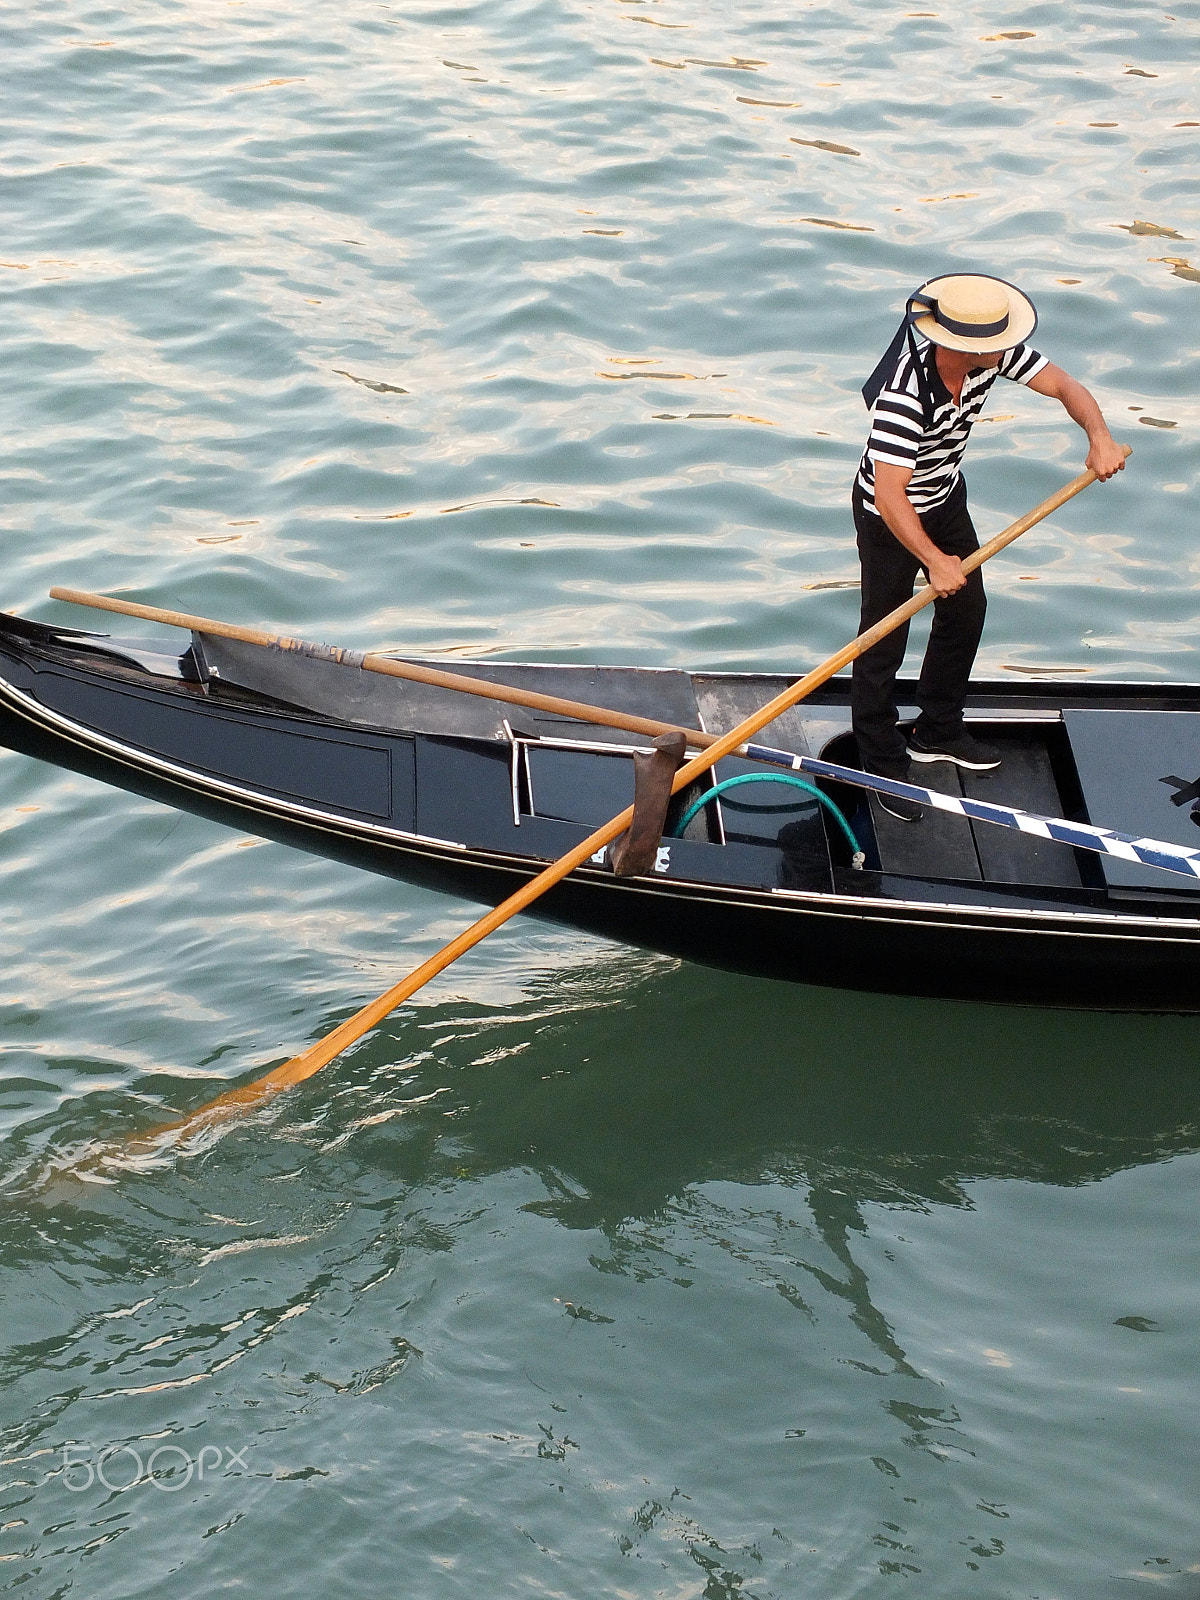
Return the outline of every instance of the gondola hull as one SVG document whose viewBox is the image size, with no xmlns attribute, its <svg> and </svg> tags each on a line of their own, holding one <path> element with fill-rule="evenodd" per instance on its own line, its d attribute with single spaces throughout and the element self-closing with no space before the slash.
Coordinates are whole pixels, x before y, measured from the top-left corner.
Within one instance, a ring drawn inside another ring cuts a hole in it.
<svg viewBox="0 0 1200 1600">
<path fill-rule="evenodd" d="M 385 689 L 354 670 L 196 637 L 182 651 L 152 640 L 141 646 L 4 618 L 0 623 L 0 740 L 10 748 L 263 837 L 484 904 L 496 904 L 622 807 L 631 792 L 630 736 L 543 716 L 523 719 L 496 701 Z M 1064 846 L 1034 848 L 1022 838 L 1005 851 L 965 823 L 901 829 L 854 793 L 835 794 L 868 844 L 869 869 L 856 872 L 821 811 L 801 795 L 782 804 L 710 802 L 680 840 L 665 839 L 657 870 L 636 878 L 617 878 L 606 860 L 587 864 L 536 903 L 535 914 L 616 940 L 733 971 L 866 991 L 1071 1007 L 1200 1012 L 1200 894 L 1144 871 L 1125 882 Z M 1200 772 L 1200 688 L 1072 685 L 978 685 L 969 712 L 1005 741 L 1009 804 L 1054 798 L 1065 815 L 1095 811 L 1089 740 L 1115 732 L 1168 741 L 1170 771 L 1142 773 L 1150 784 L 1183 783 L 1194 737 Z M 571 684 L 574 697 L 719 730 L 784 687 L 784 678 L 492 665 L 472 669 L 509 682 Z M 845 683 L 835 680 L 774 730 L 787 747 L 852 754 Z M 1190 824 L 1170 787 L 1146 791 L 1168 808 L 1145 822 L 1172 824 L 1181 843 Z M 1115 784 L 1113 805 L 1135 803 Z"/>
</svg>

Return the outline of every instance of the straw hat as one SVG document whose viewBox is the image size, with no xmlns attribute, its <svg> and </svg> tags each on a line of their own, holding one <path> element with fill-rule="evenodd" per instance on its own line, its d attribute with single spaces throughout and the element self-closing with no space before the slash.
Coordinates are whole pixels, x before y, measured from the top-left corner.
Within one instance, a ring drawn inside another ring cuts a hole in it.
<svg viewBox="0 0 1200 1600">
<path fill-rule="evenodd" d="M 916 331 L 933 342 L 953 350 L 972 353 L 991 353 L 1010 349 L 1029 338 L 1037 326 L 1038 316 L 1032 303 L 1019 289 L 1003 280 L 982 274 L 947 275 L 927 281 L 910 299 L 909 308 Z"/>
</svg>

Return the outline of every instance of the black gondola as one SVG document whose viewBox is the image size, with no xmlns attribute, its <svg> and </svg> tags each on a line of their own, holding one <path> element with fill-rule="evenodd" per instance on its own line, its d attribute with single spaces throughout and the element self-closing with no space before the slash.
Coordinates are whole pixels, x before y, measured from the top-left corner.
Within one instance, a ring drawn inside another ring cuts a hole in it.
<svg viewBox="0 0 1200 1600">
<path fill-rule="evenodd" d="M 636 735 L 198 632 L 182 651 L 164 638 L 126 639 L 0 618 L 0 741 L 16 750 L 290 845 L 493 905 L 632 801 Z M 845 988 L 928 996 L 1126 1010 L 1200 1012 L 1200 880 L 939 812 L 905 825 L 857 788 L 822 782 L 866 854 L 860 870 L 839 821 L 809 794 L 774 784 L 735 786 L 697 806 L 714 784 L 764 769 L 733 758 L 674 798 L 652 871 L 619 878 L 604 859 L 582 867 L 537 903 L 536 914 L 626 942 L 726 969 Z M 1190 800 L 1200 792 L 1200 686 L 1041 681 L 974 685 L 967 719 L 1004 753 L 999 771 L 974 775 L 941 763 L 922 769 L 928 786 L 1051 816 L 1091 822 L 1185 846 L 1200 845 Z M 472 676 L 720 734 L 794 681 L 780 676 L 601 667 L 471 663 Z M 772 745 L 854 766 L 847 679 L 835 679 L 763 730 Z"/>
</svg>

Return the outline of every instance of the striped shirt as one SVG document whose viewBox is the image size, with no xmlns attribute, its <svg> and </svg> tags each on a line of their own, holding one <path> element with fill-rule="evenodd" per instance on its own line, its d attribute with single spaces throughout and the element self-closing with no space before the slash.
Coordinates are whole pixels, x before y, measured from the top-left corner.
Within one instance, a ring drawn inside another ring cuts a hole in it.
<svg viewBox="0 0 1200 1600">
<path fill-rule="evenodd" d="M 928 371 L 933 403 L 933 422 L 927 427 L 920 397 L 917 371 L 910 348 L 905 347 L 891 380 L 882 388 L 872 409 L 870 433 L 857 478 L 866 510 L 877 513 L 874 501 L 874 464 L 881 462 L 913 470 L 905 493 L 918 514 L 945 504 L 959 482 L 959 468 L 971 429 L 997 376 L 1027 384 L 1048 364 L 1047 358 L 1022 343 L 1004 353 L 997 365 L 969 372 L 964 380 L 959 405 L 955 405 L 928 353 L 932 346 L 918 337 L 918 356 Z"/>
</svg>

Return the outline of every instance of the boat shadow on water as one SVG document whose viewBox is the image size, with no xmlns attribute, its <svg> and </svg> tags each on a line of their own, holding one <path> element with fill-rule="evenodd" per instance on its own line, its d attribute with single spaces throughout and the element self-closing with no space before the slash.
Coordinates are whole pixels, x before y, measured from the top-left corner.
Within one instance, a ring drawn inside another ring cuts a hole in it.
<svg viewBox="0 0 1200 1600">
<path fill-rule="evenodd" d="M 887 1366 L 914 1375 L 873 1290 L 855 1241 L 871 1231 L 866 1207 L 972 1207 L 971 1181 L 992 1178 L 1074 1187 L 1200 1149 L 1200 1077 L 1195 1024 L 1188 1019 L 1035 1012 L 1025 1008 L 906 1001 L 748 980 L 686 967 L 654 972 L 623 994 L 617 974 L 628 958 L 618 957 L 607 977 L 620 999 L 553 1018 L 532 1037 L 518 1022 L 515 1054 L 503 1054 L 508 1025 L 486 1029 L 493 1059 L 477 1064 L 478 1034 L 463 1013 L 422 1024 L 439 1039 L 458 1031 L 438 1076 L 437 1116 L 399 1142 L 367 1133 L 359 1154 L 417 1183 L 438 1168 L 471 1180 L 521 1169 L 535 1171 L 547 1194 L 523 1207 L 569 1228 L 602 1233 L 608 1270 L 670 1275 L 675 1267 L 633 1242 L 712 1183 L 797 1189 L 832 1260 L 819 1277 Z M 367 1062 L 387 1055 L 379 1039 L 363 1050 Z M 457 1065 L 458 1046 L 470 1041 L 472 1064 Z M 447 1140 L 443 1118 L 455 1112 Z"/>
<path fill-rule="evenodd" d="M 612 1228 L 652 1213 L 696 1185 L 715 1180 L 803 1185 L 837 1198 L 839 1211 L 869 1202 L 962 1205 L 969 1181 L 986 1176 L 1073 1186 L 1200 1148 L 1200 1040 L 1194 1018 L 1070 1012 L 865 995 L 744 978 L 623 951 L 523 982 L 521 999 L 500 1007 L 436 998 L 404 1011 L 280 1104 L 221 1129 L 215 1143 L 238 1148 L 295 1136 L 328 1155 L 341 1150 L 407 1186 L 451 1173 L 474 1178 L 516 1167 L 536 1170 L 548 1192 L 539 1208 L 568 1226 Z M 10 1150 L 99 1144 L 161 1120 L 163 1105 L 180 1104 L 181 1081 L 167 1074 L 137 1080 L 131 1094 L 109 1091 L 10 1140 Z M 212 1135 L 181 1161 L 211 1158 Z M 210 1097 L 189 1075 L 188 1097 Z"/>
<path fill-rule="evenodd" d="M 605 1227 L 649 1213 L 699 1182 L 797 1182 L 834 1191 L 847 1202 L 964 1203 L 964 1184 L 981 1176 L 1073 1185 L 1200 1148 L 1200 1038 L 1192 1019 L 1035 1011 L 1025 1008 L 899 999 L 756 981 L 683 966 L 652 973 L 614 1005 L 576 1012 L 501 1065 L 456 1072 L 451 1094 L 462 1107 L 454 1131 L 476 1168 L 533 1164 L 552 1190 L 544 1208 L 568 1225 Z M 367 1056 L 387 1047 L 382 1039 L 363 1051 Z"/>
</svg>

